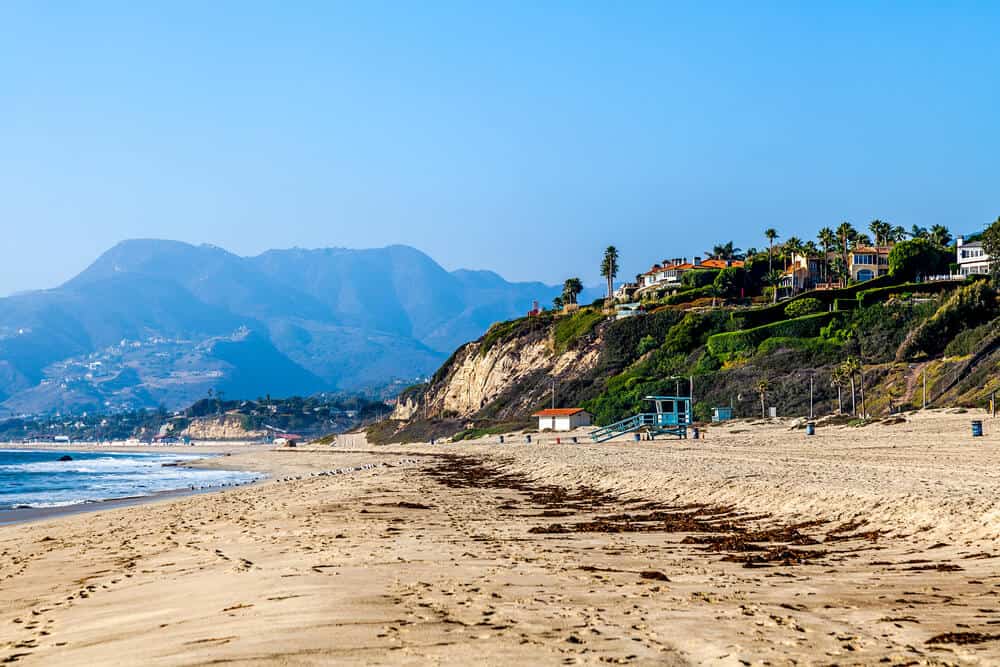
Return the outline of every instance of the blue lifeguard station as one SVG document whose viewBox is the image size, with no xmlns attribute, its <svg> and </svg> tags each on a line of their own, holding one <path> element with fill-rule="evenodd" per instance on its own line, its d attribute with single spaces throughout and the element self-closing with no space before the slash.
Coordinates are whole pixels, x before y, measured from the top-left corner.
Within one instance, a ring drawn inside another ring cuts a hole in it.
<svg viewBox="0 0 1000 667">
<path fill-rule="evenodd" d="M 643 399 L 651 403 L 655 412 L 642 412 L 610 425 L 591 431 L 590 436 L 594 442 L 604 442 L 620 435 L 631 432 L 645 432 L 652 438 L 658 435 L 671 435 L 681 438 L 687 438 L 687 432 L 692 422 L 690 396 L 648 396 Z"/>
</svg>

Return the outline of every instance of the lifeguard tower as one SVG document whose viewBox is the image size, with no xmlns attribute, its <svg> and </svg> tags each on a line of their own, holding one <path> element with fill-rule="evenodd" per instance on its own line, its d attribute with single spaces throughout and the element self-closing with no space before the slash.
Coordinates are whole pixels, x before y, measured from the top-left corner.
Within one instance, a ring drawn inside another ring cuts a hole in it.
<svg viewBox="0 0 1000 667">
<path fill-rule="evenodd" d="M 604 442 L 620 435 L 631 432 L 645 432 L 652 438 L 658 435 L 671 435 L 681 438 L 687 438 L 687 432 L 692 422 L 690 396 L 647 396 L 643 400 L 650 402 L 655 412 L 642 412 L 610 425 L 591 431 L 590 436 L 594 442 Z"/>
</svg>

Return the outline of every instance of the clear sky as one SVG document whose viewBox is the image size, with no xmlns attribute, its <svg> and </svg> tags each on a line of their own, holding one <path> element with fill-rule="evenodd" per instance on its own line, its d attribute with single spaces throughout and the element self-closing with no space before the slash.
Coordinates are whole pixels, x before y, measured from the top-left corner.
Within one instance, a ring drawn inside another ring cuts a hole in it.
<svg viewBox="0 0 1000 667">
<path fill-rule="evenodd" d="M 620 248 L 626 278 L 667 256 L 693 256 L 721 240 L 762 247 L 764 227 L 811 239 L 817 228 L 847 220 L 864 227 L 875 216 L 903 226 L 943 223 L 956 232 L 977 230 L 1000 213 L 1000 3 L 879 2 L 461 2 L 39 2 L 0 2 L 0 293 L 58 285 L 119 240 L 145 236 L 213 243 L 245 255 L 274 247 L 373 246 L 405 242 L 426 251 L 448 268 L 491 268 L 508 278 L 559 281 L 571 274 L 597 284 L 601 250 L 611 242 Z"/>
</svg>

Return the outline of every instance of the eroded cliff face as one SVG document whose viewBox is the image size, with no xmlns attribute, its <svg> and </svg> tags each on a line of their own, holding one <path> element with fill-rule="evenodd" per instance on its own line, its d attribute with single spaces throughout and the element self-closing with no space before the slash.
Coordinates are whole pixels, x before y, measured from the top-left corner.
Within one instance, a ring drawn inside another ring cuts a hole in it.
<svg viewBox="0 0 1000 667">
<path fill-rule="evenodd" d="M 601 343 L 600 326 L 595 333 L 560 353 L 555 352 L 550 332 L 537 332 L 496 343 L 483 352 L 484 340 L 467 344 L 456 353 L 441 377 L 423 389 L 401 396 L 391 419 L 400 421 L 439 418 L 469 420 L 485 417 L 493 419 L 525 419 L 547 399 L 554 380 L 556 385 L 556 398 L 559 403 L 561 385 L 571 382 L 593 370 L 599 357 Z"/>
<path fill-rule="evenodd" d="M 244 428 L 242 415 L 227 415 L 216 417 L 204 417 L 193 420 L 181 434 L 193 440 L 204 440 L 217 441 L 234 440 L 239 441 L 264 439 L 268 434 L 264 430 L 252 430 Z"/>
</svg>

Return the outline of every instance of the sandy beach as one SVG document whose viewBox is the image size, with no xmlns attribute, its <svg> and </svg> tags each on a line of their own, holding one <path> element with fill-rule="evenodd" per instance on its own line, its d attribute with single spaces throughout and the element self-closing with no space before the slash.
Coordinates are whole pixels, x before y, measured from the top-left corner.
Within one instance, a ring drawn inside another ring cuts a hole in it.
<svg viewBox="0 0 1000 667">
<path fill-rule="evenodd" d="M 139 505 L 0 526 L 0 661 L 21 664 L 111 665 L 278 664 L 996 664 L 1000 659 L 1000 550 L 1000 425 L 986 418 L 984 438 L 970 437 L 969 421 L 983 414 L 933 411 L 863 428 L 827 425 L 810 438 L 787 422 L 728 424 L 709 428 L 705 440 L 561 444 L 480 442 L 374 447 L 358 439 L 340 446 L 278 450 L 235 446 L 203 465 L 267 472 L 269 481 L 202 495 L 165 498 Z"/>
</svg>

